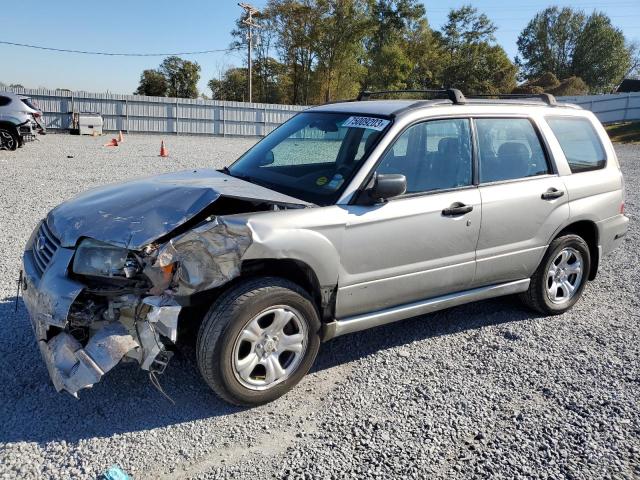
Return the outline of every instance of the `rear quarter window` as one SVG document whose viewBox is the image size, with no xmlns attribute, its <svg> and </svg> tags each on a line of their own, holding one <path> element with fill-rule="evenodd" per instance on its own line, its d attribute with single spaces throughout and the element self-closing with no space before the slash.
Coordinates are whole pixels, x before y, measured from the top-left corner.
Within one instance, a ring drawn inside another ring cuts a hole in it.
<svg viewBox="0 0 640 480">
<path fill-rule="evenodd" d="M 546 120 L 557 139 L 561 147 L 569 165 L 572 173 L 576 173 L 604 168 L 606 164 L 606 155 L 601 142 L 590 120 L 583 118 L 555 117 L 548 117 Z"/>
<path fill-rule="evenodd" d="M 0 96 L 0 107 L 8 105 L 10 102 L 11 104 L 11 99 L 8 97 L 4 96 Z"/>
</svg>

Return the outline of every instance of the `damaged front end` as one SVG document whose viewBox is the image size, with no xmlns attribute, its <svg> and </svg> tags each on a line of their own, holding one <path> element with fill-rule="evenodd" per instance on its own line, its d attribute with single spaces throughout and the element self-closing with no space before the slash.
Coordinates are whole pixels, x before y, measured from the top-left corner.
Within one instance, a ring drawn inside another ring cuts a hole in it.
<svg viewBox="0 0 640 480">
<path fill-rule="evenodd" d="M 144 371 L 162 373 L 173 353 L 168 348 L 178 340 L 178 322 L 182 309 L 181 300 L 193 294 L 220 286 L 239 275 L 242 256 L 253 241 L 250 228 L 241 221 L 225 221 L 215 215 L 202 220 L 198 225 L 163 242 L 151 243 L 136 251 L 89 238 L 80 239 L 77 248 L 64 247 L 46 220 L 41 223 L 28 242 L 23 259 L 23 299 L 28 310 L 40 349 L 55 387 L 59 391 L 64 390 L 76 397 L 79 390 L 90 387 L 101 380 L 102 376 L 122 361 L 136 361 Z"/>
</svg>

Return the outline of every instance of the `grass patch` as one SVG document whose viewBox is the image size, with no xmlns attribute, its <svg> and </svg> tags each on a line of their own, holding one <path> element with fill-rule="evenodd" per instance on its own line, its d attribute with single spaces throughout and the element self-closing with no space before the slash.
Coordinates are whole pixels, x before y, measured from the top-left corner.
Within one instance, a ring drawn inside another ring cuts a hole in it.
<svg viewBox="0 0 640 480">
<path fill-rule="evenodd" d="M 631 122 L 629 123 L 623 123 L 611 125 L 605 127 L 612 141 L 612 142 L 627 143 L 640 143 L 640 122 Z"/>
</svg>

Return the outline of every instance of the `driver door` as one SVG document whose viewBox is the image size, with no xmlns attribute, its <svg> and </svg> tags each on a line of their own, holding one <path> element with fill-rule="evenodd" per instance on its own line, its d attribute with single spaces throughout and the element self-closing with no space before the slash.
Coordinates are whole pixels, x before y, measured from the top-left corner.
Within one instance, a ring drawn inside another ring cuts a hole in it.
<svg viewBox="0 0 640 480">
<path fill-rule="evenodd" d="M 342 266 L 337 297 L 336 315 L 338 319 L 362 313 L 380 310 L 467 289 L 473 281 L 475 272 L 475 250 L 480 231 L 481 201 L 478 188 L 473 185 L 470 119 L 447 119 L 429 121 L 413 125 L 403 132 L 385 154 L 377 169 L 377 173 L 399 173 L 406 176 L 408 189 L 406 194 L 377 205 L 349 205 L 347 222 L 342 252 Z M 463 206 L 451 212 L 446 209 Z"/>
</svg>

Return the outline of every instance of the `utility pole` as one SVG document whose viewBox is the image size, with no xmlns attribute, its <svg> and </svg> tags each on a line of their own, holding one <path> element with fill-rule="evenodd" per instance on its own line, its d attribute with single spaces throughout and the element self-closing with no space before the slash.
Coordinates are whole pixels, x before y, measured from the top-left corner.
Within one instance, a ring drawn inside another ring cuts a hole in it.
<svg viewBox="0 0 640 480">
<path fill-rule="evenodd" d="M 252 103 L 252 52 L 253 36 L 252 31 L 253 27 L 259 28 L 258 24 L 254 21 L 253 15 L 260 13 L 258 9 L 247 3 L 238 3 L 239 6 L 245 10 L 246 16 L 242 21 L 243 24 L 247 25 L 248 29 L 248 33 L 247 37 L 248 43 L 248 101 Z"/>
</svg>

